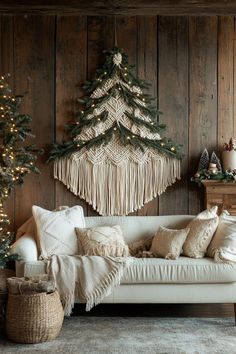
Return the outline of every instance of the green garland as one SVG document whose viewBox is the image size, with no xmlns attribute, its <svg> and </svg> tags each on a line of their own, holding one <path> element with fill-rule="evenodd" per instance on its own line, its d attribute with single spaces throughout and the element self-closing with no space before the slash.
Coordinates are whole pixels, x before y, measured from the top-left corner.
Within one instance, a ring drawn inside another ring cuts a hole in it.
<svg viewBox="0 0 236 354">
<path fill-rule="evenodd" d="M 107 119 L 108 114 L 105 110 L 99 115 L 94 114 L 96 108 L 101 107 L 111 98 L 121 94 L 125 102 L 134 109 L 138 109 L 141 113 L 149 118 L 149 122 L 145 121 L 140 117 L 128 112 L 124 112 L 127 118 L 137 125 L 146 127 L 153 133 L 164 131 L 165 125 L 157 123 L 157 118 L 161 113 L 152 104 L 154 99 L 150 95 L 131 91 L 129 87 L 139 87 L 141 90 L 149 88 L 150 85 L 145 81 L 134 76 L 133 71 L 133 66 L 128 64 L 128 57 L 118 47 L 106 52 L 106 56 L 103 68 L 96 70 L 95 79 L 84 83 L 83 88 L 87 95 L 79 99 L 84 108 L 77 113 L 75 121 L 67 125 L 67 132 L 70 140 L 54 144 L 51 150 L 48 162 L 62 157 L 84 148 L 88 149 L 106 144 L 111 140 L 114 135 L 118 135 L 122 143 L 126 145 L 129 144 L 142 150 L 146 147 L 157 149 L 162 154 L 179 159 L 183 158 L 182 145 L 173 143 L 170 139 L 164 138 L 160 140 L 153 140 L 141 137 L 133 133 L 120 124 L 115 123 L 114 125 L 98 136 L 88 141 L 77 141 L 76 136 L 80 134 L 85 127 L 93 127 Z M 110 88 L 106 94 L 99 98 L 92 98 L 90 94 L 97 89 L 102 88 L 106 81 L 116 76 L 120 77 L 123 82 L 116 83 L 113 87 Z M 115 65 L 113 61 L 114 55 L 122 52 L 122 61 L 119 65 Z"/>
<path fill-rule="evenodd" d="M 211 172 L 206 169 L 196 173 L 194 177 L 191 178 L 191 181 L 194 182 L 198 183 L 199 187 L 200 186 L 202 185 L 202 181 L 209 180 L 219 180 L 223 182 L 236 182 L 236 171 L 230 171 L 232 170 L 217 172 L 218 173 L 213 173 Z"/>
</svg>

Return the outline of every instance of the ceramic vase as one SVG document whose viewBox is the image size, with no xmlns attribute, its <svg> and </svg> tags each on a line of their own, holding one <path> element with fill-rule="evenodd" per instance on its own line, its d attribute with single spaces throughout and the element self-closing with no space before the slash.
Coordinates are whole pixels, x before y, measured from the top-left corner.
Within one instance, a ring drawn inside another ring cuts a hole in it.
<svg viewBox="0 0 236 354">
<path fill-rule="evenodd" d="M 236 151 L 234 150 L 230 150 L 232 151 L 223 151 L 222 156 L 223 165 L 223 169 L 224 171 L 229 170 L 235 170 L 236 168 Z"/>
</svg>

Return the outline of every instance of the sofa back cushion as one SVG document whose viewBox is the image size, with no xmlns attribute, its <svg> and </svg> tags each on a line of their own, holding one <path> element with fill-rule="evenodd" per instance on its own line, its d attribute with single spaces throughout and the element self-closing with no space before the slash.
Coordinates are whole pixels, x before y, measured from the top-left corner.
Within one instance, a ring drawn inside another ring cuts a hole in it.
<svg viewBox="0 0 236 354">
<path fill-rule="evenodd" d="M 87 228 L 90 228 L 98 226 L 109 226 L 120 225 L 123 232 L 125 242 L 128 244 L 133 241 L 138 240 L 144 237 L 149 237 L 154 234 L 159 228 L 161 226 L 173 229 L 181 229 L 185 228 L 190 221 L 194 218 L 194 216 L 186 215 L 170 215 L 166 216 L 111 216 L 85 217 L 85 223 Z"/>
</svg>

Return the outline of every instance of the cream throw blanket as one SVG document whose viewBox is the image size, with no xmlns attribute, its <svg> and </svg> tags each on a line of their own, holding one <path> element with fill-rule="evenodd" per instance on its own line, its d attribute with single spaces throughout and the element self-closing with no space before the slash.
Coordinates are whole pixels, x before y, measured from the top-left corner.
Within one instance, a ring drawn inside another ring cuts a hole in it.
<svg viewBox="0 0 236 354">
<path fill-rule="evenodd" d="M 86 311 L 90 311 L 92 307 L 100 303 L 103 299 L 105 297 L 110 294 L 114 286 L 119 286 L 124 270 L 132 261 L 132 257 L 117 257 L 81 256 L 53 255 L 47 264 L 47 273 L 54 277 L 64 308 L 64 312 L 66 316 L 70 315 L 76 299 L 77 299 L 81 302 L 86 302 Z"/>
</svg>

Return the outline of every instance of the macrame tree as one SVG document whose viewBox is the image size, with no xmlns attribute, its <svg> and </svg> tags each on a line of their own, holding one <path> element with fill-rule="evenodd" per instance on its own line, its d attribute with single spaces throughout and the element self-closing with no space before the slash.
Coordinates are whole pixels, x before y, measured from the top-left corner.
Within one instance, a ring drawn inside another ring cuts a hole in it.
<svg viewBox="0 0 236 354">
<path fill-rule="evenodd" d="M 35 145 L 22 145 L 28 136 L 32 137 L 29 125 L 32 119 L 31 116 L 19 113 L 22 96 L 13 96 L 10 88 L 5 77 L 0 75 L 0 268 L 4 268 L 7 261 L 19 259 L 17 255 L 9 253 L 10 249 L 10 245 L 13 239 L 13 235 L 9 230 L 9 226 L 10 222 L 6 214 L 4 213 L 3 202 L 7 200 L 14 187 L 23 183 L 24 177 L 31 172 L 39 172 L 38 168 L 35 165 L 35 161 L 42 150 L 37 149 Z"/>
<path fill-rule="evenodd" d="M 158 123 L 158 113 L 153 104 L 153 98 L 142 90 L 148 89 L 149 85 L 143 80 L 138 79 L 133 73 L 133 67 L 129 65 L 127 56 L 119 48 L 115 48 L 107 52 L 103 68 L 96 71 L 96 78 L 92 81 L 86 81 L 83 88 L 87 94 L 78 101 L 84 106 L 77 114 L 75 121 L 67 126 L 68 140 L 53 146 L 50 156 L 48 161 L 54 161 L 54 176 L 61 181 L 76 195 L 86 200 L 96 210 L 103 215 L 125 215 L 142 207 L 147 202 L 164 192 L 167 187 L 175 182 L 176 178 L 180 178 L 180 172 L 181 146 L 166 138 L 161 138 L 159 133 L 164 131 L 165 125 Z"/>
</svg>

